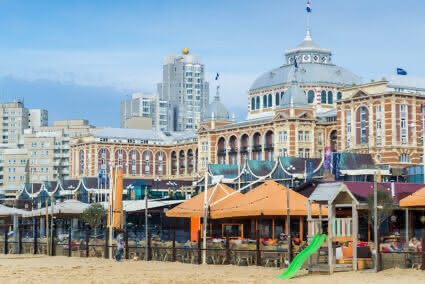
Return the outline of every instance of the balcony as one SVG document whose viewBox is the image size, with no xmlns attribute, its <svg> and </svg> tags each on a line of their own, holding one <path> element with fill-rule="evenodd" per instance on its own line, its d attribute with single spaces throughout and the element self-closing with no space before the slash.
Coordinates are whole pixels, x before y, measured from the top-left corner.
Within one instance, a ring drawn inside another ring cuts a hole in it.
<svg viewBox="0 0 425 284">
<path fill-rule="evenodd" d="M 217 154 L 220 156 L 225 156 L 226 154 L 226 150 L 218 150 Z"/>
<path fill-rule="evenodd" d="M 262 146 L 260 145 L 254 145 L 253 148 L 253 152 L 261 152 L 262 150 Z"/>
<path fill-rule="evenodd" d="M 273 144 L 266 144 L 265 146 L 265 150 L 273 150 L 274 148 Z"/>
<path fill-rule="evenodd" d="M 240 150 L 241 153 L 245 153 L 248 152 L 248 147 L 244 146 L 246 147 L 241 147 Z"/>
<path fill-rule="evenodd" d="M 230 154 L 234 154 L 238 152 L 237 148 L 235 147 L 236 148 L 231 148 L 229 151 Z"/>
</svg>

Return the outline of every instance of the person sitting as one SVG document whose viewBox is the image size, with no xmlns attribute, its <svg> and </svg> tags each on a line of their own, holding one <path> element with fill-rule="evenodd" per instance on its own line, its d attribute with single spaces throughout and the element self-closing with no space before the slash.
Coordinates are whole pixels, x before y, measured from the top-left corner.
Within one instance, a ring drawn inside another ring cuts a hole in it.
<svg viewBox="0 0 425 284">
<path fill-rule="evenodd" d="M 417 239 L 415 238 L 417 237 L 414 237 L 410 239 L 408 246 L 409 250 L 417 251 L 418 249 L 419 244 Z"/>
<path fill-rule="evenodd" d="M 184 244 L 184 246 L 182 247 L 187 248 L 191 248 L 191 244 L 190 240 L 187 240 Z"/>
</svg>

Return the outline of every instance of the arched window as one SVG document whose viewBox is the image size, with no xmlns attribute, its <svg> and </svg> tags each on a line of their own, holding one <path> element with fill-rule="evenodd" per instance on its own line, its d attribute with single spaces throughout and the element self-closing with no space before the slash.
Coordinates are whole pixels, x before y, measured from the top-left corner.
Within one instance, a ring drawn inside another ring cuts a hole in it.
<svg viewBox="0 0 425 284">
<path fill-rule="evenodd" d="M 310 104 L 314 103 L 314 100 L 315 94 L 313 90 L 309 90 L 308 93 L 308 103 Z"/>
<path fill-rule="evenodd" d="M 326 92 L 327 91 L 323 90 L 321 92 L 321 104 L 326 104 Z"/>
<path fill-rule="evenodd" d="M 280 105 L 280 97 L 279 93 L 276 93 L 275 98 L 275 105 L 278 106 Z"/>
<path fill-rule="evenodd" d="M 264 95 L 263 98 L 263 109 L 266 108 L 267 108 L 267 95 Z"/>
<path fill-rule="evenodd" d="M 251 110 L 255 110 L 255 99 L 253 96 L 251 99 Z"/>
<path fill-rule="evenodd" d="M 337 94 L 337 100 L 341 100 L 342 98 L 342 94 L 343 93 L 339 92 Z"/>
<path fill-rule="evenodd" d="M 272 96 L 270 93 L 268 96 L 268 107 L 271 108 L 272 108 L 273 104 L 272 100 Z"/>
<path fill-rule="evenodd" d="M 328 104 L 333 104 L 333 94 L 330 90 L 328 93 Z"/>
<path fill-rule="evenodd" d="M 284 92 L 282 91 L 280 95 L 280 99 L 283 100 Z"/>
<path fill-rule="evenodd" d="M 258 95 L 256 98 L 256 108 L 257 110 L 260 109 L 260 98 Z"/>
</svg>

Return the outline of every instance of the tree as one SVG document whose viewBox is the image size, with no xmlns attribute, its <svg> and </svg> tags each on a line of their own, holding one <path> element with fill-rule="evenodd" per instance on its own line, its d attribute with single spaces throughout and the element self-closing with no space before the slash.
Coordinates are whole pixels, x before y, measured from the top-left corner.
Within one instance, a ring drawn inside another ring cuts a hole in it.
<svg viewBox="0 0 425 284">
<path fill-rule="evenodd" d="M 391 216 L 396 207 L 393 200 L 390 195 L 390 193 L 386 190 L 377 190 L 378 218 L 377 217 L 378 228 L 379 228 L 381 224 Z M 374 224 L 374 194 L 372 191 L 368 196 L 367 203 L 368 201 L 368 213 L 370 217 L 372 225 Z"/>
<path fill-rule="evenodd" d="M 98 227 L 102 224 L 102 222 L 106 217 L 106 210 L 102 205 L 98 203 L 95 203 L 90 205 L 87 209 L 85 209 L 81 216 L 81 219 L 89 225 L 94 231 L 94 232 L 96 236 L 96 231 Z"/>
<path fill-rule="evenodd" d="M 377 214 L 376 218 L 377 222 L 377 228 L 376 230 L 377 234 L 375 238 L 377 244 L 376 251 L 377 255 L 376 260 L 376 265 L 377 271 L 381 270 L 381 263 L 382 265 L 381 255 L 379 252 L 380 242 L 380 238 L 379 229 L 381 224 L 391 216 L 396 206 L 388 190 L 384 190 L 380 189 L 381 190 L 377 190 Z M 374 213 L 374 194 L 373 192 L 368 195 L 367 203 L 368 201 L 368 213 L 373 227 L 375 218 Z"/>
</svg>

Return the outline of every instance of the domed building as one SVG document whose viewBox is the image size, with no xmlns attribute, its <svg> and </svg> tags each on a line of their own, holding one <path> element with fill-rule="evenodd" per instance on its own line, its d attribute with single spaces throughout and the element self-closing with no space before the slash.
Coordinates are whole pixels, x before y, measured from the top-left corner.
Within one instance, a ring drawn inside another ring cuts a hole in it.
<svg viewBox="0 0 425 284">
<path fill-rule="evenodd" d="M 304 95 L 309 103 L 318 112 L 325 112 L 336 107 L 336 101 L 342 98 L 341 88 L 352 86 L 361 82 L 361 78 L 346 69 L 332 63 L 332 52 L 328 49 L 320 48 L 313 40 L 308 30 L 305 38 L 296 48 L 288 50 L 285 54 L 286 61 L 284 65 L 264 73 L 257 78 L 253 83 L 250 88 L 248 96 L 248 118 L 251 119 L 274 115 L 276 109 L 279 108 L 280 101 L 284 99 L 285 93 L 295 76 L 299 87 L 304 89 Z"/>
<path fill-rule="evenodd" d="M 226 108 L 222 102 L 220 100 L 219 91 L 219 87 L 218 85 L 216 96 L 214 97 L 214 101 L 210 104 L 209 105 L 206 112 L 202 115 L 202 121 L 204 122 L 213 120 L 220 121 L 224 122 L 229 121 L 229 114 Z"/>
<path fill-rule="evenodd" d="M 326 147 L 331 150 L 337 150 L 336 109 L 336 101 L 342 99 L 342 89 L 360 83 L 361 78 L 346 69 L 332 63 L 332 52 L 328 49 L 321 48 L 313 40 L 308 30 L 305 38 L 296 48 L 288 50 L 285 54 L 286 62 L 281 66 L 259 76 L 250 87 L 248 94 L 248 115 L 247 120 L 239 122 L 230 121 L 228 112 L 217 96 L 204 115 L 198 131 L 199 164 L 201 172 L 207 169 L 208 164 L 243 164 L 248 160 L 276 160 L 280 156 L 311 158 L 321 158 Z"/>
</svg>

